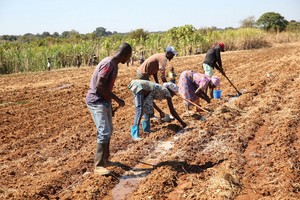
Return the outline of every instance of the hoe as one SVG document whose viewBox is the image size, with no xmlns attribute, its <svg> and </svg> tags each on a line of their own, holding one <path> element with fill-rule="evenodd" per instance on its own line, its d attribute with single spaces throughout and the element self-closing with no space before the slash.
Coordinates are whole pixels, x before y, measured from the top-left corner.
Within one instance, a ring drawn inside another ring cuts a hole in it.
<svg viewBox="0 0 300 200">
<path fill-rule="evenodd" d="M 223 74 L 223 75 L 229 82 L 234 88 L 235 89 L 237 93 L 235 97 L 238 97 L 242 95 L 242 93 L 237 90 L 237 89 L 226 75 L 227 74 Z"/>
</svg>

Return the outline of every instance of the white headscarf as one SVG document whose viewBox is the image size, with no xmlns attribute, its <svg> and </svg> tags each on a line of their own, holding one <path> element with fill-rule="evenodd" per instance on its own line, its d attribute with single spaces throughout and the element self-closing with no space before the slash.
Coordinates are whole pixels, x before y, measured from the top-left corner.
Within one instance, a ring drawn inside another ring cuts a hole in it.
<svg viewBox="0 0 300 200">
<path fill-rule="evenodd" d="M 171 82 L 165 82 L 164 84 L 163 82 L 163 86 L 171 90 L 177 94 L 178 93 L 178 89 L 177 85 Z"/>
</svg>

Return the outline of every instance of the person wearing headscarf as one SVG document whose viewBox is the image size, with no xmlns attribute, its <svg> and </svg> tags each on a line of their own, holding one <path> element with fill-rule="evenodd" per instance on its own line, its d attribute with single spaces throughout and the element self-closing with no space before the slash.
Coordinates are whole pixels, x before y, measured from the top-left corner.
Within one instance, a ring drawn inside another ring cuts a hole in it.
<svg viewBox="0 0 300 200">
<path fill-rule="evenodd" d="M 179 93 L 182 97 L 195 103 L 199 105 L 199 98 L 203 99 L 207 102 L 210 103 L 210 98 L 211 96 L 212 99 L 212 94 L 211 93 L 209 98 L 207 94 L 208 87 L 209 88 L 213 91 L 213 89 L 220 86 L 220 81 L 218 77 L 216 76 L 209 77 L 208 75 L 195 72 L 191 70 L 186 70 L 181 73 L 179 80 Z M 192 104 L 186 101 L 184 101 L 187 111 L 189 111 L 190 107 Z"/>
<path fill-rule="evenodd" d="M 136 110 L 133 126 L 132 124 L 131 129 L 131 135 L 133 139 L 137 141 L 141 139 L 139 136 L 139 125 L 143 114 L 145 119 L 142 121 L 142 128 L 144 132 L 150 132 L 150 117 L 153 113 L 153 107 L 160 113 L 161 118 L 165 117 L 165 113 L 155 104 L 153 100 L 162 100 L 166 98 L 170 112 L 174 118 L 178 120 L 184 129 L 186 127 L 186 123 L 181 119 L 174 108 L 172 101 L 172 97 L 178 93 L 178 88 L 175 84 L 170 82 L 166 82 L 162 85 L 145 80 L 132 80 L 128 87 L 131 90 L 134 97 L 135 110 Z"/>
</svg>

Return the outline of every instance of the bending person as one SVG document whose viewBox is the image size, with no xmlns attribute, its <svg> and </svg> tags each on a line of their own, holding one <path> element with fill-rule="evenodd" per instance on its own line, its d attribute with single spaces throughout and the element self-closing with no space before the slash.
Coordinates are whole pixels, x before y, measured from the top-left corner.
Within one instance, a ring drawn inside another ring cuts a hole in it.
<svg viewBox="0 0 300 200">
<path fill-rule="evenodd" d="M 140 140 L 139 135 L 139 127 L 142 116 L 144 113 L 144 119 L 142 122 L 142 127 L 144 132 L 150 132 L 150 117 L 153 112 L 153 107 L 160 113 L 160 117 L 163 118 L 165 114 L 153 101 L 154 99 L 157 100 L 167 99 L 168 106 L 171 114 L 176 119 L 180 122 L 183 128 L 186 127 L 186 123 L 181 119 L 173 107 L 172 98 L 178 91 L 178 87 L 173 83 L 168 82 L 162 85 L 145 80 L 132 80 L 128 87 L 132 91 L 134 98 L 134 102 L 136 111 L 133 126 L 131 126 L 131 135 L 134 140 Z"/>
<path fill-rule="evenodd" d="M 165 53 L 158 53 L 153 55 L 148 58 L 138 67 L 137 72 L 137 78 L 139 79 L 146 80 L 150 80 L 150 76 L 154 76 L 153 77 L 156 83 L 159 83 L 158 76 L 158 72 L 160 72 L 160 75 L 162 82 L 167 82 L 166 77 L 166 71 L 165 73 L 168 59 L 170 62 L 177 53 L 174 48 L 175 47 L 169 46 L 166 49 Z"/>
<path fill-rule="evenodd" d="M 189 70 L 186 70 L 181 73 L 179 80 L 179 92 L 182 97 L 195 103 L 199 105 L 199 98 L 203 99 L 208 103 L 210 103 L 210 99 L 207 93 L 208 88 L 213 89 L 219 86 L 220 85 L 220 81 L 218 77 L 216 76 L 212 76 L 211 79 L 208 75 L 204 74 L 197 73 L 193 71 Z M 190 107 L 192 104 L 186 101 L 184 101 L 187 110 L 189 113 Z M 198 113 L 201 110 L 197 109 Z"/>
</svg>

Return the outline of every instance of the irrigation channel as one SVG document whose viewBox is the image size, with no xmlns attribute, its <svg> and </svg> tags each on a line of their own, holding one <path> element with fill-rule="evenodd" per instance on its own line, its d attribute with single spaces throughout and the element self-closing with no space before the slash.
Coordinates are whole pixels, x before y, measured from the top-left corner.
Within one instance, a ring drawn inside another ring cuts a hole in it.
<svg viewBox="0 0 300 200">
<path fill-rule="evenodd" d="M 163 155 L 165 155 L 169 150 L 173 148 L 175 141 L 179 138 L 181 134 L 185 132 L 185 129 L 181 130 L 176 135 L 170 138 L 165 141 L 160 141 L 153 152 L 146 157 L 142 160 L 135 166 L 129 171 L 127 171 L 121 176 L 118 184 L 111 190 L 109 195 L 102 200 L 122 200 L 126 199 L 126 196 L 130 194 L 137 188 L 138 184 L 148 176 L 156 165 L 159 163 Z M 236 95 L 232 95 L 228 100 L 229 103 L 231 103 L 239 97 Z M 204 121 L 207 119 L 202 116 L 200 120 Z M 245 93 L 245 90 L 242 90 L 242 94 Z M 170 119 L 173 119 L 172 115 Z"/>
<path fill-rule="evenodd" d="M 142 160 L 135 166 L 129 171 L 126 171 L 120 178 L 120 180 L 118 184 L 111 190 L 110 194 L 103 199 L 104 200 L 121 200 L 126 199 L 126 196 L 134 191 L 140 182 L 146 178 L 150 173 L 154 167 L 154 166 L 158 164 L 163 156 L 171 149 L 173 148 L 174 144 L 174 143 L 180 136 L 180 134 L 184 133 L 184 130 L 182 130 L 179 132 L 174 136 L 170 138 L 165 141 L 160 141 L 153 152 L 146 157 Z"/>
</svg>

